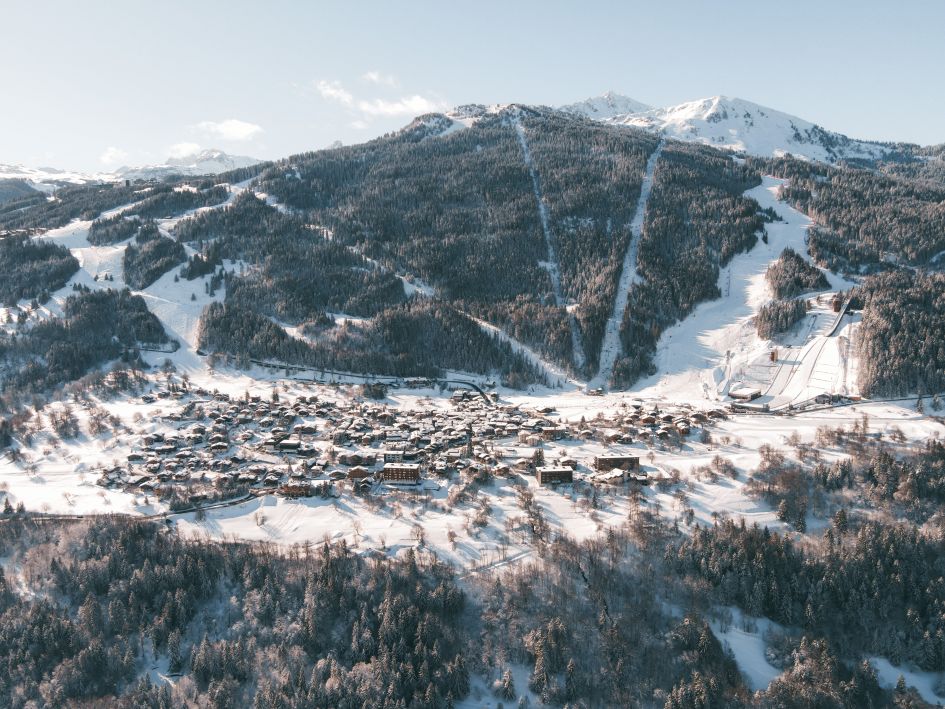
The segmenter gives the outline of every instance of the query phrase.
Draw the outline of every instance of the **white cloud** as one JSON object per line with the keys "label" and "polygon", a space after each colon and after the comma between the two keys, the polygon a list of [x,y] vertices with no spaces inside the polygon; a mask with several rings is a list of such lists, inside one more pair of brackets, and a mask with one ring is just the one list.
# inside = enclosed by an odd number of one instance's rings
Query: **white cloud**
{"label": "white cloud", "polygon": [[358,108],[365,114],[372,116],[401,116],[406,115],[415,116],[421,114],[445,110],[448,106],[443,102],[434,100],[418,95],[414,95],[391,101],[379,98],[368,101],[358,101]]}
{"label": "white cloud", "polygon": [[179,159],[193,155],[201,150],[201,146],[199,144],[192,142],[182,142],[171,146],[169,150],[169,157],[172,159]]}
{"label": "white cloud", "polygon": [[[358,98],[343,86],[341,82],[336,80],[331,81],[322,79],[314,82],[314,86],[322,98],[346,108],[352,117],[351,126],[357,129],[364,129],[375,118],[386,117],[414,116],[426,113],[446,110],[448,106],[445,102],[416,94],[393,99],[379,98],[362,99]],[[392,77],[371,71],[363,75],[361,79],[378,85],[395,86],[397,81]]]}
{"label": "white cloud", "polygon": [[368,71],[361,76],[362,80],[375,84],[388,86],[394,88],[398,87],[399,83],[394,75],[386,75],[376,71]]}
{"label": "white cloud", "polygon": [[335,102],[348,107],[352,106],[354,102],[354,98],[352,94],[344,88],[339,81],[334,81],[320,80],[315,83],[315,88],[324,99]]}
{"label": "white cloud", "polygon": [[213,138],[231,141],[249,141],[264,131],[259,125],[232,118],[218,122],[210,121],[204,121],[197,124],[196,128]]}
{"label": "white cloud", "polygon": [[128,159],[128,153],[125,151],[113,146],[108,146],[100,156],[99,159],[102,164],[107,166],[114,165],[119,165]]}

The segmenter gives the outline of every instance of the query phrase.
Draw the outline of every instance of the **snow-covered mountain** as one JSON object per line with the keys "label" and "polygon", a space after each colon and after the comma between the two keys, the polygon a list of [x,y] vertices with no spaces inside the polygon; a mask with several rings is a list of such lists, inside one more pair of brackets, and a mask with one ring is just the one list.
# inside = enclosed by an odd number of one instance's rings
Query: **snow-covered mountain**
{"label": "snow-covered mountain", "polygon": [[40,191],[50,192],[63,183],[78,184],[106,181],[113,178],[107,174],[89,174],[48,167],[42,167],[34,168],[16,164],[0,164],[0,180],[14,180],[21,181]]}
{"label": "snow-covered mountain", "polygon": [[261,161],[247,156],[231,155],[216,149],[206,149],[181,157],[170,158],[163,164],[138,167],[123,167],[118,169],[115,174],[122,179],[157,179],[171,175],[197,175],[218,174],[239,168],[251,166]]}
{"label": "snow-covered mountain", "polygon": [[47,167],[32,168],[16,164],[0,164],[0,181],[17,181],[37,190],[48,193],[65,184],[81,184],[107,182],[129,179],[159,179],[174,175],[211,175],[257,164],[260,160],[246,156],[231,155],[217,149],[206,149],[182,157],[170,158],[163,164],[135,167],[122,167],[113,172],[92,174]]}
{"label": "snow-covered mountain", "polygon": [[652,107],[629,97],[609,91],[600,96],[594,97],[578,102],[559,107],[559,110],[575,115],[579,115],[596,120],[604,120],[630,114],[639,113],[651,110]]}
{"label": "snow-covered mountain", "polygon": [[832,132],[803,119],[741,99],[716,96],[664,108],[630,112],[626,114],[602,119],[609,123],[638,127],[676,139],[707,144],[716,147],[766,157],[789,154],[827,162],[854,158],[873,159],[882,157],[894,148],[891,144],[858,141],[839,133]]}

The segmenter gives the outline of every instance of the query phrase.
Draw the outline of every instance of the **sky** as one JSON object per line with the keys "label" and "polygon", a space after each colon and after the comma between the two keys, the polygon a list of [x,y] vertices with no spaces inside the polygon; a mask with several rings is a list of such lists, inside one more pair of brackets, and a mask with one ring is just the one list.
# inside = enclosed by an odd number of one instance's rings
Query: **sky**
{"label": "sky", "polygon": [[88,171],[155,163],[205,147],[268,160],[341,142],[358,143],[405,125],[415,115],[466,103],[564,104],[612,90],[656,107],[720,94],[748,99],[857,138],[934,144],[945,142],[945,43],[945,1],[752,0],[634,2],[629,0],[430,2],[198,1],[0,0],[0,162]]}

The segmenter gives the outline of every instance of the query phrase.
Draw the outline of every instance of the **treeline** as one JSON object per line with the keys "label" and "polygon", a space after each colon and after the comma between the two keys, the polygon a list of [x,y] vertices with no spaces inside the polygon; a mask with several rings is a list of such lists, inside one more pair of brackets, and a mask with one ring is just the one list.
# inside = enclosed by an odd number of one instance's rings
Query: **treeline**
{"label": "treeline", "polygon": [[386,310],[362,325],[347,325],[326,330],[323,322],[313,330],[318,333],[316,339],[305,341],[292,337],[270,320],[252,310],[234,304],[227,298],[226,304],[214,303],[207,306],[201,318],[198,342],[203,351],[233,355],[238,366],[246,366],[251,359],[282,362],[334,370],[397,376],[441,376],[445,368],[484,374],[497,374],[508,386],[519,387],[544,380],[544,376],[536,367],[493,334],[484,332],[477,324],[445,304],[426,300],[412,301],[400,307]]}
{"label": "treeline", "polygon": [[783,250],[778,259],[767,267],[765,277],[775,297],[780,299],[793,298],[804,293],[829,289],[830,284],[823,272],[809,263],[793,249],[788,247]]}
{"label": "treeline", "polygon": [[[453,570],[422,549],[410,548],[396,559],[355,554],[345,544],[293,547],[279,554],[264,546],[184,539],[149,522],[105,518],[92,522],[36,525],[9,509],[0,531],[0,552],[45,580],[44,593],[23,593],[0,574],[0,701],[5,706],[103,704],[120,707],[235,706],[350,709],[454,706],[468,697],[476,677],[488,688],[474,702],[508,706],[662,706],[668,709],[704,709],[708,707],[917,707],[913,692],[881,690],[870,664],[857,661],[862,652],[880,652],[896,663],[912,658],[924,669],[940,668],[934,633],[922,625],[940,606],[936,544],[900,527],[869,523],[823,551],[803,552],[781,535],[725,521],[686,537],[643,510],[625,526],[587,542],[535,537],[541,554],[502,573],[470,578],[476,594],[464,594]],[[793,629],[783,673],[766,691],[750,693],[731,652],[722,646],[698,609],[714,602],[757,609]],[[140,679],[153,653],[168,660],[170,672],[182,673],[173,684]],[[520,504],[533,523],[527,535],[544,535],[540,509],[524,492]]]}
{"label": "treeline", "polygon": [[888,176],[872,170],[827,166],[819,163],[784,158],[764,163],[764,167],[778,176],[790,180],[781,190],[782,197],[814,220],[818,225],[809,232],[809,251],[818,263],[835,271],[872,272],[885,269],[898,262],[918,266],[924,265],[945,250],[945,185]]}
{"label": "treeline", "polygon": [[182,184],[164,184],[154,187],[147,198],[135,205],[129,211],[144,219],[157,219],[175,216],[194,209],[216,205],[225,201],[230,195],[229,186],[225,184],[218,184],[202,190],[188,183]]}
{"label": "treeline", "polygon": [[110,290],[81,291],[67,298],[63,306],[63,317],[39,322],[28,331],[18,335],[0,335],[0,359],[3,363],[0,385],[4,393],[21,394],[44,391],[57,385],[77,379],[94,367],[119,358],[138,360],[136,345],[145,343],[168,344],[169,339],[160,322],[147,308],[142,298],[131,294],[127,289],[120,291]]}
{"label": "treeline", "polygon": [[136,234],[141,226],[141,220],[134,216],[127,216],[124,212],[108,217],[95,219],[90,225],[88,232],[87,239],[92,246],[110,245],[130,238]]}
{"label": "treeline", "polygon": [[[469,692],[465,636],[466,599],[450,569],[437,565],[420,567],[411,550],[402,561],[368,562],[342,545],[281,555],[244,545],[185,540],[152,524],[108,519],[74,527],[37,526],[14,518],[0,529],[3,550],[35,558],[31,546],[62,539],[64,551],[43,563],[46,582],[42,596],[20,597],[0,573],[0,703],[10,708],[83,704],[162,708],[195,704],[219,707],[362,707],[447,706]],[[174,689],[139,678],[145,668],[143,646],[169,658],[170,671],[185,674]],[[207,615],[212,604],[222,609],[215,623]]]}
{"label": "treeline", "polygon": [[638,270],[643,282],[633,285],[621,328],[622,355],[616,361],[613,378],[616,385],[626,385],[653,371],[652,359],[659,337],[665,329],[686,316],[701,302],[719,297],[718,279],[720,270],[737,254],[754,247],[759,232],[771,217],[760,212],[759,204],[741,194],[760,183],[760,176],[752,167],[732,161],[731,157],[709,147],[670,141],[663,151],[655,170],[652,192],[648,201],[638,257]]}
{"label": "treeline", "polygon": [[12,200],[0,206],[0,229],[35,228],[49,229],[64,226],[74,219],[92,220],[96,218],[104,211],[141,199],[142,194],[146,194],[149,188],[138,186],[125,187],[123,183],[105,183],[101,184],[73,185],[62,186],[57,189],[52,199],[48,199],[46,195],[28,196],[21,200]]}
{"label": "treeline", "polygon": [[863,394],[873,396],[892,396],[912,393],[925,394],[945,391],[945,342],[942,335],[945,331],[945,274],[915,272],[903,269],[873,276],[864,280],[852,293],[852,304],[862,308],[862,319],[854,344],[859,359],[858,384]]}
{"label": "treeline", "polygon": [[841,653],[854,657],[863,652],[880,654],[895,664],[913,662],[924,670],[945,670],[945,586],[942,575],[945,544],[939,536],[925,534],[910,526],[865,521],[858,530],[833,536],[832,543],[805,553],[786,536],[757,527],[726,521],[706,529],[699,529],[670,552],[675,571],[705,583],[718,603],[737,606],[751,615],[768,617],[787,627],[800,627],[826,640]]}
{"label": "treeline", "polygon": [[405,297],[401,281],[392,274],[376,267],[358,254],[331,240],[299,218],[281,212],[250,193],[242,193],[229,207],[205,212],[181,221],[174,230],[178,239],[207,250],[199,261],[195,259],[185,268],[185,277],[194,277],[221,259],[243,261],[256,267],[238,277],[234,276],[227,282],[228,300],[266,315],[297,323],[316,316],[326,308],[369,317],[387,306],[403,302]]}
{"label": "treeline", "polygon": [[776,335],[789,330],[807,314],[807,304],[804,299],[796,300],[773,300],[761,306],[756,316],[755,323],[758,336],[763,339],[771,339]]}
{"label": "treeline", "polygon": [[25,236],[8,235],[0,238],[0,302],[7,306],[14,306],[21,299],[35,299],[45,302],[51,292],[63,287],[79,268],[79,263],[67,248],[47,241],[35,240]]}
{"label": "treeline", "polygon": [[140,290],[149,286],[170,270],[186,260],[185,250],[180,242],[162,236],[154,222],[146,222],[140,228],[134,240],[126,246],[123,258],[124,281],[133,289]]}

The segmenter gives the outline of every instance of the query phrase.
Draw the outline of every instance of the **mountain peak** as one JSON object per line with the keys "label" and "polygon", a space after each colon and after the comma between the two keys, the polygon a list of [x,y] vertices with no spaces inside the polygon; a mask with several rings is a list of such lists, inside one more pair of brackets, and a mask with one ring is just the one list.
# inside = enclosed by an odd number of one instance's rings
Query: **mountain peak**
{"label": "mountain peak", "polygon": [[242,167],[248,167],[261,161],[247,156],[231,155],[219,149],[211,148],[197,150],[191,154],[172,156],[163,164],[134,167],[123,167],[115,173],[123,179],[141,179],[160,178],[172,175],[199,175],[218,174]]}
{"label": "mountain peak", "polygon": [[637,127],[680,140],[703,143],[714,147],[766,157],[788,154],[826,162],[855,158],[875,159],[888,152],[888,146],[851,139],[844,135],[828,131],[809,121],[741,98],[717,95],[663,108],[657,108],[642,112],[631,112],[605,120],[610,123]]}
{"label": "mountain peak", "polygon": [[579,102],[561,106],[559,110],[597,120],[603,120],[617,116],[648,111],[651,107],[632,98],[608,90],[600,96],[592,97]]}

